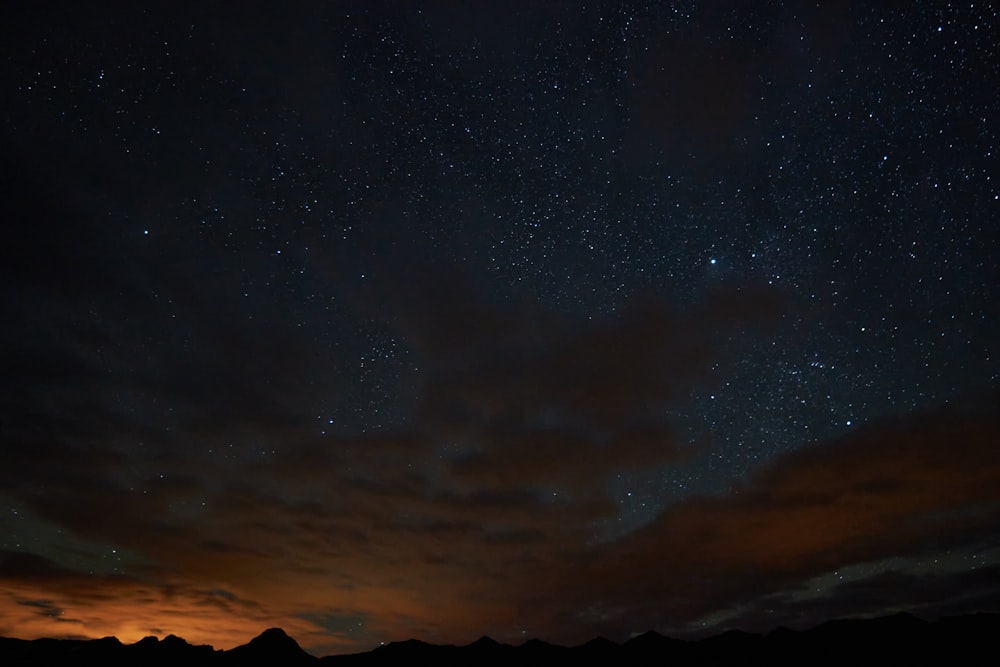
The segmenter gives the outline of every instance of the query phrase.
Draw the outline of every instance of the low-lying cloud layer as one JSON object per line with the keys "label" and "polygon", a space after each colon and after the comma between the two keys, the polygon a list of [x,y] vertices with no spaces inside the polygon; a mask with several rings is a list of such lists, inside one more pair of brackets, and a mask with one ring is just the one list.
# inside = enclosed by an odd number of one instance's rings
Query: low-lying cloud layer
{"label": "low-lying cloud layer", "polygon": [[[21,541],[0,556],[0,634],[137,638],[169,632],[222,648],[242,643],[265,627],[279,625],[318,654],[363,649],[386,639],[467,642],[486,632],[511,642],[528,635],[575,643],[600,632],[622,638],[651,628],[688,633],[713,615],[752,627],[892,608],[896,587],[925,592],[908,601],[931,610],[960,608],[969,595],[995,600],[997,592],[972,575],[926,575],[914,590],[915,572],[860,577],[805,600],[796,588],[836,570],[896,558],[997,547],[1000,477],[997,393],[861,428],[765,462],[725,493],[670,502],[649,524],[616,540],[594,539],[620,510],[608,492],[608,481],[621,471],[682,465],[699,455],[678,433],[670,410],[707,383],[722,378],[739,350],[732,341],[773,328],[787,302],[768,290],[732,287],[683,308],[650,296],[600,320],[579,319],[534,305],[493,302],[469,283],[444,277],[453,289],[390,299],[377,290],[370,297],[414,358],[409,414],[397,423],[365,433],[324,432],[313,410],[314,392],[338,392],[338,382],[323,373],[323,350],[278,321],[246,336],[226,325],[231,313],[212,313],[203,297],[191,297],[188,325],[147,357],[128,318],[96,323],[88,336],[8,339],[0,475],[3,497],[24,516],[6,520]],[[94,359],[113,341],[125,346],[122,372],[108,376]],[[75,307],[68,301],[50,314],[57,320]]]}

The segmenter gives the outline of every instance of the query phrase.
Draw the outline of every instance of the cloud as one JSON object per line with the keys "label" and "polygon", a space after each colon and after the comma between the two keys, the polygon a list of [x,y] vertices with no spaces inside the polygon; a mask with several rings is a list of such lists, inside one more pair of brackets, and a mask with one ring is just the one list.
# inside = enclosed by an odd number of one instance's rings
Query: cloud
{"label": "cloud", "polygon": [[1000,587],[997,583],[1000,570],[996,565],[938,574],[906,571],[906,563],[899,563],[874,575],[843,582],[821,592],[807,589],[807,583],[787,591],[766,595],[746,603],[726,621],[727,625],[759,632],[768,632],[778,624],[797,629],[806,629],[815,625],[818,619],[889,615],[901,611],[915,613],[930,619],[1000,609]]}
{"label": "cloud", "polygon": [[[787,304],[775,291],[726,285],[685,307],[657,294],[631,300],[614,313],[589,320],[530,301],[494,298],[472,279],[415,268],[424,279],[389,284],[368,294],[371,314],[397,338],[415,367],[406,418],[364,433],[318,429],[309,392],[336,392],[339,380],[316,381],[315,347],[278,322],[263,329],[261,339],[236,334],[201,310],[191,328],[205,346],[189,354],[171,346],[120,384],[99,374],[94,341],[55,347],[75,363],[20,364],[17,377],[35,393],[6,389],[0,476],[8,500],[62,531],[34,551],[20,548],[0,555],[0,625],[39,635],[55,633],[46,610],[61,609],[60,632],[140,638],[157,628],[216,646],[241,644],[265,627],[282,626],[308,646],[352,650],[411,636],[446,642],[472,640],[485,631],[515,639],[523,629],[556,641],[583,641],[592,634],[682,628],[693,619],[723,612],[750,620],[769,602],[794,618],[823,611],[823,600],[775,597],[840,566],[989,542],[998,522],[997,395],[989,394],[968,403],[872,425],[776,458],[723,495],[678,501],[637,532],[613,542],[594,542],[595,524],[613,519],[619,508],[607,495],[607,482],[620,472],[678,465],[692,456],[671,416],[693,393],[723,378],[740,351],[732,341],[767,332]],[[274,358],[240,370],[275,344]],[[830,596],[828,611],[842,610],[841,597]]]}
{"label": "cloud", "polygon": [[[108,376],[97,361],[99,345],[111,339],[111,323],[94,323],[103,335],[78,346],[52,342],[73,364],[21,365],[21,383],[38,388],[36,394],[7,394],[2,481],[10,499],[78,541],[74,555],[55,537],[42,556],[20,553],[3,561],[20,599],[49,599],[82,620],[81,631],[108,632],[115,608],[155,629],[173,627],[153,610],[166,599],[172,621],[189,628],[188,612],[231,638],[239,627],[251,637],[260,622],[283,626],[287,616],[319,646],[326,628],[306,621],[329,617],[331,608],[366,615],[365,636],[391,638],[420,629],[428,639],[480,634],[492,622],[506,627],[517,614],[524,584],[585,553],[595,521],[613,518],[617,508],[606,495],[605,483],[616,471],[675,463],[687,456],[665,412],[719,368],[726,332],[773,319],[775,296],[743,289],[717,293],[688,309],[661,297],[633,301],[617,313],[591,322],[526,301],[494,300],[473,281],[445,272],[373,295],[372,305],[421,367],[411,420],[367,433],[320,433],[300,382],[317,374],[306,368],[315,350],[282,325],[265,326],[259,339],[235,332],[202,298],[181,300],[189,309],[182,332],[201,342],[191,350],[168,343],[134,372]],[[98,612],[89,601],[101,589],[119,601]],[[105,572],[97,577],[56,564],[66,561]],[[307,384],[311,390],[330,392],[331,383]],[[117,339],[132,340],[138,333],[125,327]],[[441,599],[441,581],[449,581],[450,597]],[[197,640],[212,641],[203,628]],[[106,559],[112,547],[120,559]]]}
{"label": "cloud", "polygon": [[577,491],[598,486],[614,471],[649,468],[682,461],[690,455],[675,432],[671,412],[695,390],[724,375],[737,352],[731,342],[735,333],[761,334],[788,305],[780,291],[747,286],[725,286],[710,292],[702,302],[681,309],[666,296],[651,294],[631,299],[612,315],[586,318],[543,308],[527,299],[493,302],[470,275],[421,271],[421,280],[390,284],[385,290],[401,301],[395,321],[420,358],[425,378],[417,426],[441,444],[452,447],[450,473],[469,486],[569,487]]}
{"label": "cloud", "polygon": [[62,579],[75,575],[73,571],[59,566],[49,559],[34,553],[16,551],[1,551],[0,556],[0,580],[55,580]]}
{"label": "cloud", "polygon": [[[994,391],[970,401],[862,427],[840,438],[791,452],[756,470],[747,481],[719,497],[691,499],[672,505],[647,527],[585,558],[580,568],[566,572],[557,587],[540,594],[567,600],[569,608],[584,608],[595,601],[619,609],[630,624],[648,622],[650,627],[677,627],[692,619],[798,585],[805,580],[846,566],[892,557],[920,557],[997,541],[1000,509],[1000,453],[994,445],[1000,428],[998,394]],[[837,600],[830,601],[830,613],[838,612]]]}
{"label": "cloud", "polygon": [[52,600],[38,599],[32,600],[16,600],[16,604],[36,609],[36,613],[41,616],[54,619],[59,619],[62,615],[64,610],[60,607],[54,604]]}
{"label": "cloud", "polygon": [[[470,640],[484,628],[527,628],[552,640],[579,641],[598,631],[624,637],[636,630],[682,628],[693,619],[731,608],[730,623],[807,623],[809,618],[875,608],[906,591],[898,600],[960,611],[964,587],[979,587],[970,575],[933,579],[891,575],[839,587],[828,594],[807,599],[793,593],[803,582],[837,568],[893,556],[933,553],[996,542],[998,459],[992,445],[998,424],[993,396],[966,406],[954,406],[859,428],[845,437],[785,455],[760,469],[724,496],[693,499],[670,506],[648,527],[617,542],[594,546],[578,527],[595,516],[571,504],[553,507],[525,490],[469,491],[422,474],[408,474],[403,459],[385,458],[383,475],[375,476],[378,452],[432,451],[422,439],[382,441],[304,441],[268,462],[241,471],[261,484],[238,484],[239,474],[229,478],[197,524],[203,538],[190,540],[171,547],[135,525],[136,541],[153,538],[149,558],[159,555],[164,564],[130,577],[88,577],[33,554],[7,553],[0,561],[11,600],[46,600],[80,623],[80,632],[147,633],[160,627],[198,641],[242,643],[265,623],[296,627],[305,644],[329,652],[362,647],[366,641],[417,636],[444,641]],[[350,636],[340,626],[363,618],[364,630]],[[50,627],[37,624],[40,634],[53,634]],[[344,451],[366,452],[355,459]],[[144,623],[121,624],[125,617]]]}

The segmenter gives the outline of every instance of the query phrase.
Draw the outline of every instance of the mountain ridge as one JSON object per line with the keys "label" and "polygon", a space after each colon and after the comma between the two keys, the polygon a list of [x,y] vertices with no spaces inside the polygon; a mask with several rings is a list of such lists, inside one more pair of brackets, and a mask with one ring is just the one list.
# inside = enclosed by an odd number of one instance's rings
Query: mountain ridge
{"label": "mountain ridge", "polygon": [[853,618],[832,620],[802,631],[780,626],[764,634],[732,630],[699,640],[682,640],[649,631],[621,643],[598,637],[576,646],[564,646],[533,638],[517,646],[499,642],[486,635],[466,645],[437,645],[414,639],[387,643],[367,652],[317,657],[308,653],[281,628],[269,628],[245,644],[226,650],[218,650],[209,645],[194,645],[173,634],[161,639],[151,635],[129,645],[112,636],[98,639],[24,639],[0,637],[0,663],[7,665],[69,665],[84,661],[105,666],[140,664],[156,667],[184,662],[187,667],[244,665],[265,663],[330,667],[362,667],[398,664],[402,661],[433,660],[436,666],[469,664],[492,665],[548,665],[554,659],[610,658],[623,665],[642,665],[669,659],[678,665],[752,657],[770,660],[774,665],[799,663],[805,654],[824,665],[839,662],[872,642],[892,647],[898,657],[945,658],[990,646],[991,638],[1000,632],[1000,614],[983,612],[926,621],[907,613],[864,619]]}

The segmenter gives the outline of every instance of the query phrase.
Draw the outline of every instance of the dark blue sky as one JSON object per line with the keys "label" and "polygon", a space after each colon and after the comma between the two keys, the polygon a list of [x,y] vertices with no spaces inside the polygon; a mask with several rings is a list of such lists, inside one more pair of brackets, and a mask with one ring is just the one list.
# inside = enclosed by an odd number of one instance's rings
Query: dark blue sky
{"label": "dark blue sky", "polygon": [[921,3],[902,12],[868,2],[508,3],[309,3],[255,7],[29,5],[7,11],[0,64],[3,216],[0,351],[0,635],[139,636],[172,633],[221,646],[239,644],[266,627],[280,624],[314,652],[341,652],[408,637],[463,643],[486,633],[508,642],[529,636],[567,642],[655,629],[674,634],[812,624],[834,616],[911,610],[928,615],[996,607],[997,524],[998,236],[1000,209],[996,81],[1000,72],[997,11],[990,3]]}

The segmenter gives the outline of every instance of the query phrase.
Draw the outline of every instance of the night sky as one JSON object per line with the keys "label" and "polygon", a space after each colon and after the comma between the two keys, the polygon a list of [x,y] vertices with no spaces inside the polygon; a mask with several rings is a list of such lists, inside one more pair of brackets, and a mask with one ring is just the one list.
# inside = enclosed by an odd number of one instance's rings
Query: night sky
{"label": "night sky", "polygon": [[170,633],[226,649],[279,625],[315,655],[358,651],[410,636],[437,643],[467,643],[482,635],[517,644],[532,637],[573,645],[600,634],[617,641],[651,629],[679,637],[815,625],[830,618],[912,611],[924,617],[1000,609],[1000,10],[986,2],[811,2],[463,2],[247,3],[7,3],[0,27],[0,636],[138,638]]}

